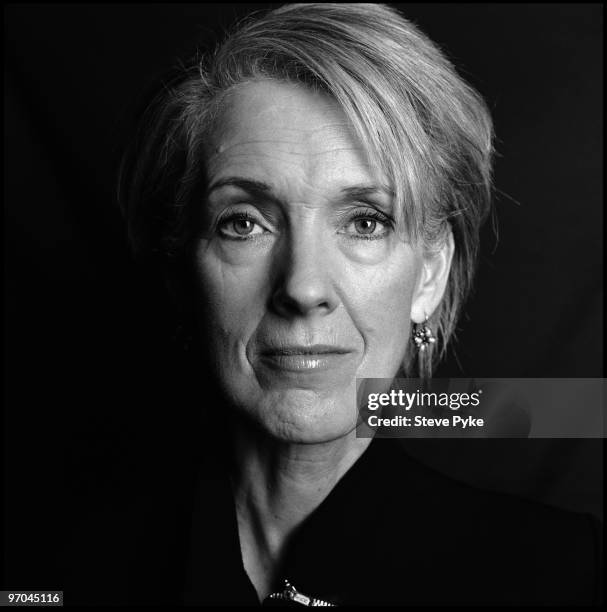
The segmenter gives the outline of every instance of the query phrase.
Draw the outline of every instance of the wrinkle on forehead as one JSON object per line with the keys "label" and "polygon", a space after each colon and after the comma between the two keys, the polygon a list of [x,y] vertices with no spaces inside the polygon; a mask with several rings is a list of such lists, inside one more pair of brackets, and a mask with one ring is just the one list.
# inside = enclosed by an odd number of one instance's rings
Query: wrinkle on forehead
{"label": "wrinkle on forehead", "polygon": [[357,166],[364,167],[371,173],[372,168],[366,160],[365,152],[359,147],[353,146],[324,146],[322,150],[298,147],[292,142],[279,141],[271,139],[253,140],[231,143],[223,143],[215,147],[214,152],[208,156],[207,161],[211,169],[222,164],[238,164],[250,161],[254,164],[261,159],[280,161],[283,164],[300,164],[306,157],[310,160],[317,160],[321,163],[330,163],[337,159],[344,163],[344,156],[339,154],[346,153]]}
{"label": "wrinkle on forehead", "polygon": [[206,162],[210,176],[226,174],[252,174],[260,180],[267,178],[281,182],[288,179],[312,186],[318,179],[325,183],[338,178],[340,174],[345,178],[357,182],[372,182],[377,180],[377,166],[369,163],[367,152],[361,144],[343,111],[325,94],[312,91],[302,86],[275,82],[264,82],[245,85],[231,96],[210,138]]}
{"label": "wrinkle on forehead", "polygon": [[[283,142],[319,139],[333,138],[341,140],[346,132],[352,140],[357,140],[349,121],[337,103],[325,93],[315,92],[302,85],[268,80],[243,84],[226,97],[223,112],[219,115],[211,135],[220,153],[228,142],[241,141],[245,134],[249,136],[249,142],[268,138]],[[261,132],[259,126],[272,126],[273,133]]]}
{"label": "wrinkle on forehead", "polygon": [[261,123],[257,125],[252,122],[237,121],[236,125],[231,125],[230,114],[223,121],[228,126],[218,130],[212,137],[212,155],[226,154],[238,147],[242,147],[246,150],[263,149],[264,145],[276,146],[293,154],[310,155],[320,155],[344,151],[352,151],[366,158],[366,151],[358,143],[348,124],[344,123],[339,124],[334,123],[312,128],[274,127],[271,133],[261,130]]}

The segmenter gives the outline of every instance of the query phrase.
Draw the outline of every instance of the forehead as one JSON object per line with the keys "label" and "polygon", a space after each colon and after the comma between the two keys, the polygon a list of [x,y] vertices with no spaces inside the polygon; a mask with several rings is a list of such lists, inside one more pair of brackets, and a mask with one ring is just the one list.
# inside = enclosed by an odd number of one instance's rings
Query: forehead
{"label": "forehead", "polygon": [[330,97],[299,85],[272,81],[246,83],[229,94],[225,108],[218,120],[207,150],[207,164],[211,179],[222,178],[226,175],[241,175],[267,181],[270,177],[277,188],[293,188],[300,184],[325,186],[329,183],[370,182],[378,178],[368,162],[367,155],[345,114]]}

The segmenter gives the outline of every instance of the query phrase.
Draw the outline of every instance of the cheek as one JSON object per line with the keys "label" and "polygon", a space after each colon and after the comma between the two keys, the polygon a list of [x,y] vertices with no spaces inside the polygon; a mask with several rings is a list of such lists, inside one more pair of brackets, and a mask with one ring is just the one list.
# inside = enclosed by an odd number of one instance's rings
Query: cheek
{"label": "cheek", "polygon": [[[350,301],[352,317],[364,340],[365,350],[364,364],[385,364],[388,369],[401,361],[408,346],[411,307],[417,276],[417,261],[411,252],[405,251],[383,263],[381,267],[361,276],[354,284],[358,288],[351,294],[357,297]],[[381,376],[392,375],[388,373]]]}
{"label": "cheek", "polygon": [[214,346],[210,348],[220,354],[231,353],[239,347],[244,347],[263,316],[268,275],[263,263],[258,259],[252,260],[248,265],[240,260],[237,265],[224,257],[205,241],[201,243],[196,254],[196,271],[199,288],[201,318],[210,335],[210,339]]}

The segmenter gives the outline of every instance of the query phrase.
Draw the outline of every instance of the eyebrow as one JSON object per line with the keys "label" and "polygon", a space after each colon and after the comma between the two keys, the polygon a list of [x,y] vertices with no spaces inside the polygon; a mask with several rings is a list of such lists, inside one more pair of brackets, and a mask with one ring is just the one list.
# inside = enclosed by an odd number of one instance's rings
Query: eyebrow
{"label": "eyebrow", "polygon": [[[259,197],[270,198],[276,201],[279,200],[273,193],[272,187],[266,183],[258,180],[240,177],[227,177],[213,182],[209,187],[207,191],[207,197],[212,192],[223,187],[230,186],[239,188],[255,197]],[[373,196],[382,195],[386,195],[393,199],[394,195],[392,191],[381,186],[369,184],[361,184],[342,188],[339,193],[343,199],[365,199]]]}
{"label": "eyebrow", "polygon": [[394,194],[391,190],[377,185],[361,185],[357,186],[347,187],[341,189],[342,195],[352,198],[359,199],[364,199],[368,197],[380,195],[386,195],[393,199]]}
{"label": "eyebrow", "polygon": [[226,186],[231,186],[239,188],[249,193],[254,196],[261,197],[272,197],[272,188],[267,184],[261,181],[238,177],[225,177],[227,178],[220,179],[212,183],[207,190],[207,196],[216,190]]}

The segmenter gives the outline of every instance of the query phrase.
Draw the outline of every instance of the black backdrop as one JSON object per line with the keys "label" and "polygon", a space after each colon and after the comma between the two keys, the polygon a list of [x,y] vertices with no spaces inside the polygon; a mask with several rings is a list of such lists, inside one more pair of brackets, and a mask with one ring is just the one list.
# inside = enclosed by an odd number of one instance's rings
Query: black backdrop
{"label": "black backdrop", "polygon": [[[192,5],[5,5],[5,393],[6,417],[5,452],[6,584],[14,587],[61,588],[49,564],[72,519],[100,496],[121,495],[142,472],[152,480],[155,469],[166,469],[182,442],[181,430],[204,403],[201,394],[186,407],[177,381],[182,364],[171,351],[169,309],[160,286],[132,263],[115,199],[116,167],[136,101],[154,79],[200,39],[251,10],[272,4],[200,4]],[[486,226],[477,288],[460,326],[458,350],[440,368],[438,376],[515,377],[602,377],[602,5],[407,4],[398,6],[450,55],[462,73],[487,99],[494,116],[498,140],[495,179],[499,238]],[[495,440],[491,441],[417,442],[411,452],[453,475],[495,489],[510,491],[568,508],[602,513],[601,441]],[[213,432],[199,431],[201,443]]]}

